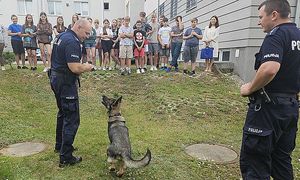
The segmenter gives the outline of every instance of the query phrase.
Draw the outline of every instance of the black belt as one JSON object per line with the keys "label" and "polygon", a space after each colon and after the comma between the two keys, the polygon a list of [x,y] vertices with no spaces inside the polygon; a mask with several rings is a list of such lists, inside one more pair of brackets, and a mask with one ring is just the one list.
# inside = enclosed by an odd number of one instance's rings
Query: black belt
{"label": "black belt", "polygon": [[51,75],[58,76],[62,76],[68,81],[67,79],[70,78],[75,78],[75,80],[77,80],[79,88],[80,86],[81,88],[80,80],[78,75],[76,75],[69,70],[55,70],[51,69],[48,71],[50,74]]}
{"label": "black belt", "polygon": [[298,95],[297,94],[289,93],[268,93],[269,96],[274,97],[281,97],[294,98],[298,98]]}

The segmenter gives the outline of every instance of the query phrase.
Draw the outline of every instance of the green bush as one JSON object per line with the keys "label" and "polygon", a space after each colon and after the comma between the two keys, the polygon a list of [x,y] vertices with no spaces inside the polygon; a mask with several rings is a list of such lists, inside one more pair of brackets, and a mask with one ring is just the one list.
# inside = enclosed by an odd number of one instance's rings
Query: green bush
{"label": "green bush", "polygon": [[13,52],[5,52],[3,53],[3,57],[5,60],[5,64],[9,64],[12,69],[13,69],[12,64],[15,60],[15,56]]}

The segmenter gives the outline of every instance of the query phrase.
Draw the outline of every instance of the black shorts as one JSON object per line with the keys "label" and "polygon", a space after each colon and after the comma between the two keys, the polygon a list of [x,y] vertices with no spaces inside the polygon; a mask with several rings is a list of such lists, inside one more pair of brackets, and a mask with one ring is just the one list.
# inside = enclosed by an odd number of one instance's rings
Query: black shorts
{"label": "black shorts", "polygon": [[104,53],[108,52],[109,54],[112,48],[112,41],[110,40],[101,40],[101,44],[103,52]]}
{"label": "black shorts", "polygon": [[36,50],[38,48],[36,47],[25,47],[26,50]]}
{"label": "black shorts", "polygon": [[23,46],[23,42],[21,41],[15,40],[11,40],[11,44],[13,49],[14,54],[21,54],[25,53],[24,47]]}
{"label": "black shorts", "polygon": [[114,49],[119,49],[120,48],[119,44],[119,40],[114,47],[111,48]]}
{"label": "black shorts", "polygon": [[47,45],[47,44],[51,45],[51,42],[45,42],[47,43],[39,41],[38,40],[38,44],[42,44]]}

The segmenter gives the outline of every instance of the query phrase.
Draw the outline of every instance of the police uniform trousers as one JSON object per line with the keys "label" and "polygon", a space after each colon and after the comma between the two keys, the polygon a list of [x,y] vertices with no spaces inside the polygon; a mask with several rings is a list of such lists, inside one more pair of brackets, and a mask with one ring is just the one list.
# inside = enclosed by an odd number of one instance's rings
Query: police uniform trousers
{"label": "police uniform trousers", "polygon": [[56,100],[58,109],[57,117],[56,136],[56,140],[55,149],[60,149],[60,161],[66,161],[70,160],[73,156],[72,154],[73,150],[73,145],[74,139],[78,129],[80,123],[79,108],[78,92],[77,85],[77,80],[76,76],[68,74],[63,73],[59,73],[52,70],[51,72],[50,79],[51,87],[55,95]]}
{"label": "police uniform trousers", "polygon": [[271,96],[272,102],[257,104],[255,102],[249,103],[249,107],[243,131],[243,136],[240,157],[240,167],[243,179],[246,180],[251,180],[270,179],[270,175],[276,180],[288,180],[293,179],[293,169],[291,163],[291,153],[295,147],[296,134],[297,130],[297,125],[299,113],[298,101],[296,95],[287,97]]}

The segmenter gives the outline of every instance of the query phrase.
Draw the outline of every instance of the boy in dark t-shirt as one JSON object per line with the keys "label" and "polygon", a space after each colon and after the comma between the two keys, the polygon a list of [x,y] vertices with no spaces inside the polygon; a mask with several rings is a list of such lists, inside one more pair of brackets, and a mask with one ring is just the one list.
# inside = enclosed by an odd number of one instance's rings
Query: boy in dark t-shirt
{"label": "boy in dark t-shirt", "polygon": [[134,52],[135,62],[137,69],[137,73],[143,73],[145,72],[144,67],[144,58],[145,54],[144,49],[145,38],[146,32],[142,30],[142,23],[139,19],[136,23],[136,28],[137,28],[134,32]]}
{"label": "boy in dark t-shirt", "polygon": [[[140,12],[139,15],[140,19],[139,19],[141,22],[141,30],[143,30],[145,32],[144,37],[145,37],[144,48],[144,55],[145,53],[144,57],[145,69],[146,70],[147,61],[148,47],[148,42],[149,44],[147,37],[149,34],[149,33],[152,29],[152,28],[148,22],[147,24],[146,17],[146,13],[144,12]],[[137,29],[136,25],[134,25],[133,28],[135,30]]]}

